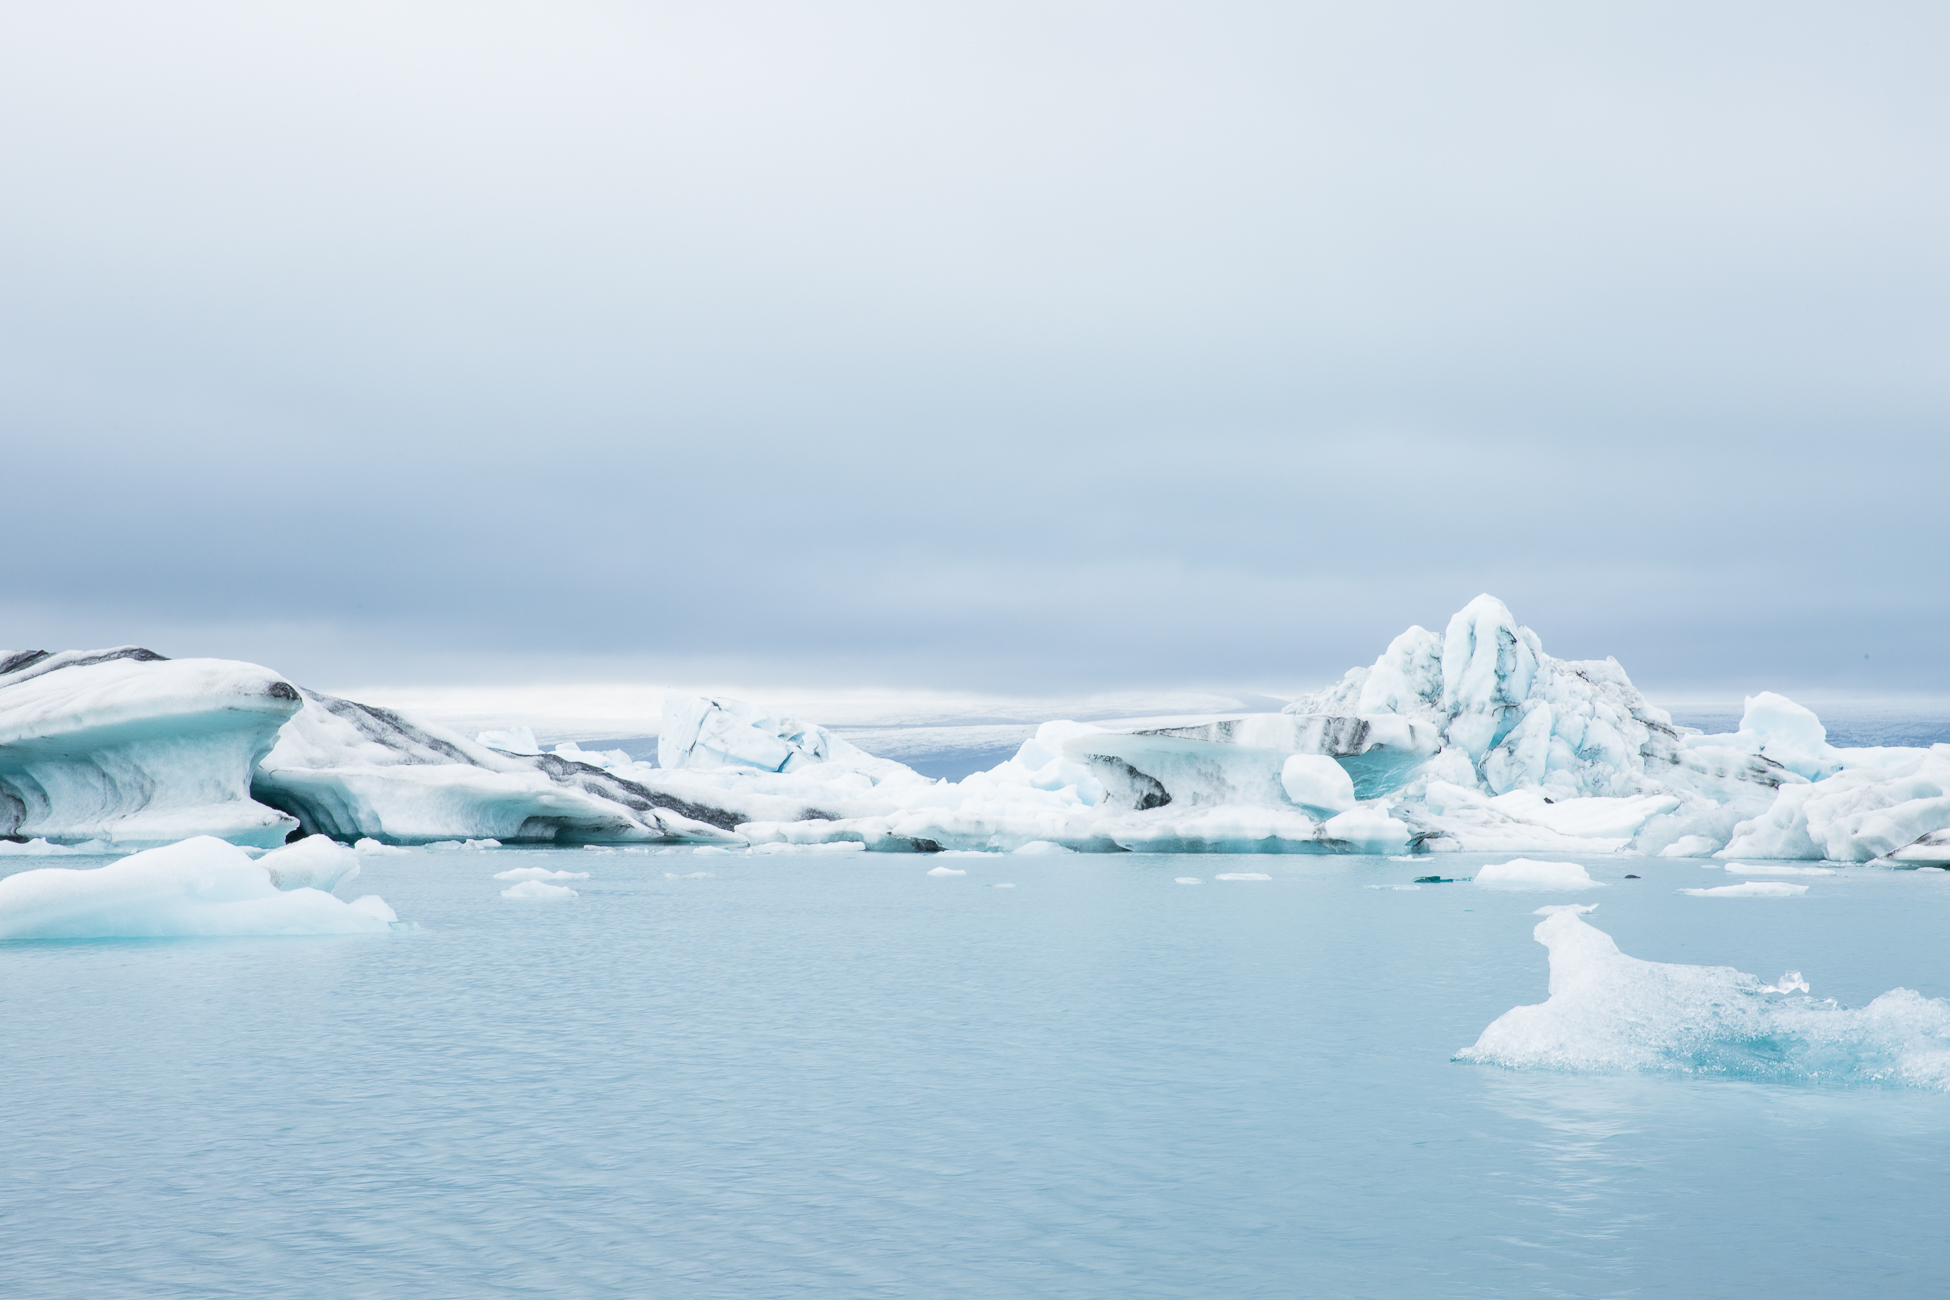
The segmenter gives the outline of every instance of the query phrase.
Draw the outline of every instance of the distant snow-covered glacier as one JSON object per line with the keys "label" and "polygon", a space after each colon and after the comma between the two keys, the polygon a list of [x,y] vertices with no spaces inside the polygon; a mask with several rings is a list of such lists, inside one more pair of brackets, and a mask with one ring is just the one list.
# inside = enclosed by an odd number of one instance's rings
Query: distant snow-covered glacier
{"label": "distant snow-covered glacier", "polygon": [[301,688],[259,665],[212,659],[169,660],[143,649],[0,654],[0,838],[139,847],[207,834],[250,847],[273,847],[298,833],[403,844],[486,837],[509,843],[859,844],[877,851],[1013,850],[1038,842],[1077,851],[1427,853],[1455,850],[1819,859],[1950,866],[1950,746],[1837,748],[1814,713],[1772,692],[1751,696],[1737,730],[1713,735],[1682,727],[1644,698],[1616,660],[1560,661],[1488,594],[1456,613],[1442,633],[1410,627],[1372,664],[1278,711],[1156,727],[1047,722],[1009,760],[955,782],[930,779],[816,725],[727,698],[667,697],[656,762],[564,744],[546,754],[520,729],[465,736],[430,722]]}

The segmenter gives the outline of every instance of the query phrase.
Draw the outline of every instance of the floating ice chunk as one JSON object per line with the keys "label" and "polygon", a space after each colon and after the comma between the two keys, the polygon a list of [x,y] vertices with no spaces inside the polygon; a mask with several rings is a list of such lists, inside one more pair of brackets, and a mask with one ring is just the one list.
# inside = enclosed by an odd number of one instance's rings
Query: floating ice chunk
{"label": "floating ice chunk", "polygon": [[[213,837],[199,836],[166,847],[135,853],[110,865],[88,870],[41,867],[0,880],[0,940],[348,934],[385,931],[397,918],[382,900],[371,896],[349,904],[322,890],[303,885],[280,890],[266,864],[274,855],[255,862],[242,848]],[[286,860],[294,877],[323,870],[328,856],[316,849]],[[348,859],[357,870],[356,855],[334,845]]]}
{"label": "floating ice chunk", "polygon": [[1262,873],[1246,872],[1220,873],[1215,875],[1215,880],[1228,881],[1268,881],[1272,879],[1270,875]]}
{"label": "floating ice chunk", "polygon": [[1025,855],[1056,855],[1069,854],[1074,851],[1049,840],[1034,840],[1019,846],[1012,851],[1016,854]]}
{"label": "floating ice chunk", "polygon": [[554,880],[586,880],[590,878],[590,872],[572,872],[532,866],[513,869],[496,873],[493,878],[498,880],[519,881]]}
{"label": "floating ice chunk", "polygon": [[547,884],[530,878],[503,890],[501,897],[520,900],[564,900],[578,897],[578,892],[568,887]]}
{"label": "floating ice chunk", "polygon": [[520,755],[539,755],[542,751],[531,728],[523,725],[507,729],[482,731],[475,739],[477,744],[505,753]]}
{"label": "floating ice chunk", "polygon": [[1314,754],[1293,754],[1284,760],[1280,773],[1280,783],[1289,800],[1298,806],[1326,818],[1355,807],[1356,800],[1352,779],[1343,765],[1329,756]]}
{"label": "floating ice chunk", "polygon": [[1387,853],[1405,846],[1410,835],[1409,827],[1403,822],[1390,816],[1384,808],[1374,804],[1363,804],[1330,818],[1321,826],[1319,834],[1323,841],[1332,841],[1344,851],[1375,855]]}
{"label": "floating ice chunk", "polygon": [[697,856],[716,855],[730,855],[735,851],[729,847],[711,846],[696,847],[692,852]]}
{"label": "floating ice chunk", "polygon": [[1547,916],[1563,913],[1574,914],[1588,914],[1596,911],[1599,904],[1556,904],[1542,906],[1533,910],[1532,915]]}
{"label": "floating ice chunk", "polygon": [[1912,842],[1887,854],[1887,860],[1904,865],[1918,865],[1926,867],[1939,867],[1950,866],[1950,830],[1937,830],[1924,835]]}
{"label": "floating ice chunk", "polygon": [[1798,991],[1805,993],[1810,991],[1810,987],[1799,971],[1787,971],[1776,984],[1758,986],[1761,992],[1789,993]]}
{"label": "floating ice chunk", "polygon": [[784,842],[775,842],[755,845],[748,851],[754,855],[803,854],[823,854],[861,852],[866,848],[864,843],[857,841],[835,841],[815,844],[799,844]]}
{"label": "floating ice chunk", "polygon": [[357,840],[352,847],[361,854],[376,855],[389,855],[410,854],[410,849],[387,845],[369,837]]}
{"label": "floating ice chunk", "polygon": [[612,854],[617,852],[616,848],[594,844],[582,846],[584,852],[595,852],[599,853]]}
{"label": "floating ice chunk", "polygon": [[1831,876],[1837,874],[1836,868],[1798,866],[1782,864],[1754,864],[1726,863],[1724,869],[1730,873],[1744,875],[1786,875]]}
{"label": "floating ice chunk", "polygon": [[1542,919],[1533,933],[1550,951],[1549,1000],[1515,1008],[1498,1017],[1458,1059],[1513,1067],[1585,1071],[1651,1070],[1846,1084],[1894,1083],[1950,1090],[1950,1003],[1896,988],[1857,1010],[1781,993],[1807,987],[1796,971],[1775,986],[1731,968],[1655,963],[1623,955],[1610,937],[1573,914],[1561,913]]}
{"label": "floating ice chunk", "polygon": [[715,879],[714,873],[700,871],[681,875],[679,873],[669,872],[664,873],[665,878],[670,880],[685,879]]}
{"label": "floating ice chunk", "polygon": [[947,877],[962,876],[966,874],[965,870],[951,868],[943,866],[937,866],[930,869],[926,874],[935,877]]}
{"label": "floating ice chunk", "polygon": [[1016,888],[1016,885],[1012,883],[998,883],[992,886],[993,888],[1002,889],[1011,889]]}
{"label": "floating ice chunk", "polygon": [[96,839],[72,845],[51,844],[46,838],[38,838],[22,842],[0,840],[0,856],[41,856],[96,855],[112,853],[116,850],[108,841]]}
{"label": "floating ice chunk", "polygon": [[1538,861],[1524,858],[1518,858],[1506,863],[1489,865],[1479,869],[1474,878],[1478,884],[1523,888],[1572,889],[1602,887],[1602,882],[1594,881],[1583,866],[1575,863]]}
{"label": "floating ice chunk", "polygon": [[1693,834],[1683,836],[1660,851],[1659,856],[1663,858],[1688,858],[1709,856],[1721,847],[1720,843],[1706,836]]}
{"label": "floating ice chunk", "polygon": [[1688,895],[1702,897],[1748,898],[1771,898],[1790,897],[1806,893],[1810,886],[1776,881],[1746,881],[1738,884],[1706,888],[1685,888],[1676,892]]}
{"label": "floating ice chunk", "polygon": [[1200,878],[1190,877],[1179,877],[1174,879],[1174,883],[1186,885],[1195,885],[1204,883]]}

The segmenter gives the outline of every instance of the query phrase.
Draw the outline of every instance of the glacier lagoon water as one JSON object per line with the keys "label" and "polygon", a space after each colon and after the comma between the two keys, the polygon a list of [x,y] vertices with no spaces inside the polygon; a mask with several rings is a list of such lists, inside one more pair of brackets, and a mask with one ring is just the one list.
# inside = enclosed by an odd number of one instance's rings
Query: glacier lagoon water
{"label": "glacier lagoon water", "polygon": [[[1708,899],[1674,891],[1734,879],[1687,861],[1581,858],[1605,888],[1571,894],[1502,892],[1466,884],[1389,889],[1431,869],[1462,876],[1486,859],[1269,858],[643,854],[507,850],[374,856],[352,892],[380,892],[419,932],[341,938],[0,944],[6,1119],[0,1144],[0,1295],[41,1296],[1197,1296],[1925,1296],[1950,1288],[1939,1198],[1950,1169],[1950,1095],[1895,1087],[1821,1087],[1721,1077],[1523,1073],[1451,1059],[1508,1007],[1544,999],[1546,953],[1529,935],[1542,902],[1600,902],[1594,921],[1637,958],[1806,973],[1816,993],[1856,1006],[1897,985],[1949,995],[1950,874],[1849,869],[1790,899]],[[530,864],[592,873],[569,901],[504,900],[492,873]],[[11,859],[0,871],[87,861]]]}

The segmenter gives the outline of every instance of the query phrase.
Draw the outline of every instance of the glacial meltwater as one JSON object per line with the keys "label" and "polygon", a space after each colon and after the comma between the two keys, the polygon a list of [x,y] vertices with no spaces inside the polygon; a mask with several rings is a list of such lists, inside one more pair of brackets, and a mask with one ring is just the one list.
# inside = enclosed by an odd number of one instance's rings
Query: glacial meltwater
{"label": "glacial meltwater", "polygon": [[[29,1297],[1569,1297],[1936,1296],[1950,1291],[1943,1194],[1950,1181],[1950,1094],[1943,1066],[1950,873],[1857,867],[1771,876],[1688,860],[1602,857],[1517,869],[1502,886],[1464,879],[1503,856],[1387,858],[580,851],[495,849],[370,853],[347,896],[380,894],[410,929],[316,937],[1,942],[0,1296]],[[0,870],[101,865],[109,858],[6,856]],[[1562,962],[1561,1000],[1484,1031],[1515,1007],[1544,1003],[1550,958]],[[1683,893],[1772,879],[1806,891]]]}

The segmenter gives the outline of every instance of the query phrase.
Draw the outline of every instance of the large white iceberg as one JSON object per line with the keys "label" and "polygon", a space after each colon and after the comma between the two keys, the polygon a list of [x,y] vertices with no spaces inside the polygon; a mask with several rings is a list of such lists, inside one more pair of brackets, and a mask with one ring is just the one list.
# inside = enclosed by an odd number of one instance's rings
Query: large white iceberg
{"label": "large white iceberg", "polygon": [[0,836],[75,841],[98,839],[125,846],[165,843],[200,834],[214,834],[237,843],[267,847],[282,844],[298,821],[251,798],[251,773],[299,707],[298,690],[269,669],[246,663],[209,659],[168,660],[137,646],[100,651],[0,653]]}
{"label": "large white iceberg", "polygon": [[255,859],[242,848],[215,837],[202,836],[137,853],[97,869],[40,868],[0,878],[0,940],[355,934],[387,931],[398,918],[377,895],[347,903],[329,891],[359,874],[357,853],[315,836]]}

